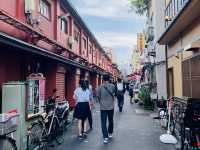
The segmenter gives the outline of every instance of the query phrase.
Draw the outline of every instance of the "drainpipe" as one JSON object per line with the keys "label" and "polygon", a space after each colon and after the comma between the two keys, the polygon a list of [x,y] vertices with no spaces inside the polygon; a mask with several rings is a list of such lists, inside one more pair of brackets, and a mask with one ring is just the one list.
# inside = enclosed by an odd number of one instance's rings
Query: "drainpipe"
{"label": "drainpipe", "polygon": [[168,49],[166,44],[165,47],[165,56],[166,70],[166,82],[167,96],[167,100],[169,97],[169,81],[168,68],[168,55],[167,57],[168,53],[167,51]]}

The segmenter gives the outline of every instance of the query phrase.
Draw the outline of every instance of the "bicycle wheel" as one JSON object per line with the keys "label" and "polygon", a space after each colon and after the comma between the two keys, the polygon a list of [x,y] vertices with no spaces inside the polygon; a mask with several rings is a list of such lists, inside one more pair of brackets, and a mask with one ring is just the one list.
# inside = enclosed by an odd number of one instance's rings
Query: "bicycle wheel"
{"label": "bicycle wheel", "polygon": [[38,122],[34,122],[31,126],[31,128],[29,128],[27,140],[27,149],[30,150],[34,149],[35,148],[40,146],[41,144],[43,133],[43,126],[41,122],[39,120]]}
{"label": "bicycle wheel", "polygon": [[167,126],[168,128],[168,123],[169,125],[170,133],[173,135],[175,135],[175,128],[176,124],[174,119],[171,113],[170,122],[170,124],[169,121],[169,115],[167,115]]}
{"label": "bicycle wheel", "polygon": [[17,147],[14,139],[11,138],[6,136],[0,136],[0,150],[17,150]]}
{"label": "bicycle wheel", "polygon": [[62,124],[60,127],[58,122],[55,118],[53,121],[51,133],[52,137],[54,137],[57,143],[58,144],[62,144],[64,141],[63,135],[64,127],[63,129]]}
{"label": "bicycle wheel", "polygon": [[182,148],[182,150],[192,150],[188,142],[185,142]]}
{"label": "bicycle wheel", "polygon": [[68,115],[69,117],[69,112],[67,112],[64,116],[62,120],[62,125],[61,126],[63,127],[63,131],[64,130],[68,127],[66,126],[70,124],[69,118]]}

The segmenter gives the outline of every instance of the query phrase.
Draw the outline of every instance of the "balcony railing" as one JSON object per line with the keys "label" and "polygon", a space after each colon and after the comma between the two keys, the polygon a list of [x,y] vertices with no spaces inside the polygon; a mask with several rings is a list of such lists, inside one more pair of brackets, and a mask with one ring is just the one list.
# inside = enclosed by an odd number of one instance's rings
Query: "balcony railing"
{"label": "balcony railing", "polygon": [[170,0],[170,1],[167,6],[165,10],[166,28],[169,24],[170,26],[170,24],[176,16],[177,16],[187,3],[187,2],[191,0]]}

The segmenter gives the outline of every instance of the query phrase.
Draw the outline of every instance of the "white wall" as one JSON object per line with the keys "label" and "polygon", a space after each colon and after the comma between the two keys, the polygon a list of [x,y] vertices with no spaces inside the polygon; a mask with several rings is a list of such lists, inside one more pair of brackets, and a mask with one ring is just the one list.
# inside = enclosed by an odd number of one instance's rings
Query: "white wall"
{"label": "white wall", "polygon": [[[157,42],[159,38],[160,38],[162,34],[165,30],[165,20],[164,22],[165,14],[165,1],[163,0],[152,0],[153,10],[154,15],[153,22],[155,35],[155,39],[154,43],[157,43],[156,46],[156,62],[160,62],[165,61],[165,46],[162,46],[158,44]],[[157,89],[158,93],[159,100],[162,96],[165,98],[167,98],[166,76],[166,64],[164,63],[162,63],[156,66]]]}

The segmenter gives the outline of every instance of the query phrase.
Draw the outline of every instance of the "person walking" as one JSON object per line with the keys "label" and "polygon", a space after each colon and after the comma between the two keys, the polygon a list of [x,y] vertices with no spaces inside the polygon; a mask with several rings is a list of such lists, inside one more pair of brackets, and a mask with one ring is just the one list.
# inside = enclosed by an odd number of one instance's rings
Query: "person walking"
{"label": "person walking", "polygon": [[87,88],[90,92],[90,112],[88,116],[88,120],[90,128],[89,130],[90,132],[93,128],[93,124],[92,113],[93,101],[93,97],[92,86],[90,85],[88,80],[86,80],[86,84]]}
{"label": "person walking", "polygon": [[[86,120],[88,117],[90,113],[90,108],[89,104],[90,98],[90,92],[87,88],[86,84],[84,80],[80,80],[79,85],[81,86],[74,90],[74,96],[73,96],[76,101],[76,105],[74,113],[74,118],[77,118],[78,120],[78,137],[79,139],[86,138],[87,134],[86,133],[87,129],[87,125]],[[83,123],[83,128],[82,126]]]}
{"label": "person walking", "polygon": [[117,98],[118,102],[119,112],[122,112],[123,107],[124,103],[124,97],[125,89],[121,79],[119,78],[117,81],[116,87],[117,91]]}
{"label": "person walking", "polygon": [[133,99],[134,93],[133,92],[134,88],[134,84],[133,83],[129,83],[129,91],[130,103],[133,104]]}
{"label": "person walking", "polygon": [[[114,112],[114,102],[115,86],[111,83],[108,81],[110,80],[109,75],[104,75],[103,78],[103,84],[99,87],[97,89],[97,97],[100,104],[101,122],[102,133],[103,135],[104,141],[103,139],[104,144],[107,144],[109,142],[109,138],[112,138],[114,122],[113,120]],[[107,126],[107,119],[109,123],[108,128]]]}

